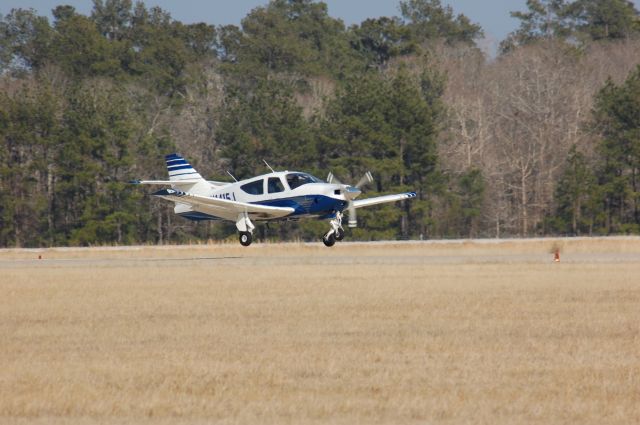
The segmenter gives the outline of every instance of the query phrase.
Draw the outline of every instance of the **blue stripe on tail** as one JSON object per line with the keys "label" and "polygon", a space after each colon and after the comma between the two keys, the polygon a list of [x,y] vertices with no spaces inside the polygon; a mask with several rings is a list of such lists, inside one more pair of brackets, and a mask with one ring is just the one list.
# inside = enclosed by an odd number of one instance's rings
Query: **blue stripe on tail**
{"label": "blue stripe on tail", "polygon": [[187,169],[192,169],[193,167],[189,164],[185,165],[178,165],[174,166],[172,165],[168,165],[168,170],[171,171]]}
{"label": "blue stripe on tail", "polygon": [[[169,175],[169,179],[173,181],[178,181],[182,179],[202,179],[201,175],[194,169],[190,163],[181,156],[175,153],[165,155],[165,160],[167,167]],[[178,177],[181,176],[185,176],[189,174],[189,177]]]}
{"label": "blue stripe on tail", "polygon": [[181,165],[187,165],[189,164],[186,160],[182,159],[177,159],[173,160],[170,160],[166,161],[166,162],[168,166]]}

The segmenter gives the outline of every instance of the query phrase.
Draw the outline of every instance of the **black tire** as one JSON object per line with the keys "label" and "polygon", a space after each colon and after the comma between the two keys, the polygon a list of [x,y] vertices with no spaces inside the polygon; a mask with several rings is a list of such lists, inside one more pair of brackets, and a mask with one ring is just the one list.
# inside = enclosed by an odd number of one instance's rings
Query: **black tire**
{"label": "black tire", "polygon": [[325,246],[330,247],[331,247],[335,244],[336,240],[334,233],[331,233],[331,234],[327,236],[323,236],[322,240]]}
{"label": "black tire", "polygon": [[252,242],[252,234],[249,232],[240,232],[239,235],[239,240],[241,245],[247,247],[245,246],[249,246]]}
{"label": "black tire", "polygon": [[344,229],[340,228],[339,227],[335,233],[335,240],[337,241],[341,241],[343,240],[345,236],[345,232]]}

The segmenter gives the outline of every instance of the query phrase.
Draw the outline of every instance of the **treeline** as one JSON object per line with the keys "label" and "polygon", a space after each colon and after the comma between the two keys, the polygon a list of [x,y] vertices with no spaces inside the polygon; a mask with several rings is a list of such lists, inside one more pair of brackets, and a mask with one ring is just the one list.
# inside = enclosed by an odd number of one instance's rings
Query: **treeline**
{"label": "treeline", "polygon": [[[325,3],[306,0],[274,0],[249,12],[239,27],[178,23],[163,9],[125,0],[95,0],[91,16],[80,15],[70,5],[54,8],[52,22],[30,10],[15,9],[0,19],[0,246],[32,246],[155,243],[226,237],[235,233],[233,224],[192,223],[174,216],[170,206],[125,183],[133,178],[165,178],[164,154],[176,151],[189,158],[203,176],[225,180],[227,169],[240,179],[266,172],[262,158],[276,168],[305,170],[324,178],[329,170],[347,182],[357,181],[367,169],[377,178],[367,194],[416,190],[417,200],[363,211],[352,237],[361,239],[522,236],[554,234],[640,233],[639,191],[640,143],[640,15],[630,2],[621,0],[528,1],[528,11],[514,13],[522,25],[501,44],[499,57],[490,60],[477,46],[483,29],[436,0],[400,0],[400,16],[371,19],[350,27],[329,15]],[[327,223],[305,222],[259,228],[261,237],[316,239]]]}

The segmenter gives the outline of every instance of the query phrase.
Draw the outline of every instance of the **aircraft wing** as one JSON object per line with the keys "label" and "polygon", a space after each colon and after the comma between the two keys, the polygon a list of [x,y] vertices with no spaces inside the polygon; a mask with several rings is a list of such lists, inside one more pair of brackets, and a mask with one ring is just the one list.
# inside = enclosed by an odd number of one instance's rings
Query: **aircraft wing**
{"label": "aircraft wing", "polygon": [[382,203],[393,202],[413,198],[417,196],[415,192],[407,192],[407,193],[387,195],[359,200],[352,201],[355,208],[359,208]]}
{"label": "aircraft wing", "polygon": [[153,193],[153,195],[175,202],[192,206],[196,210],[210,213],[215,216],[235,221],[240,213],[247,213],[253,218],[260,218],[264,219],[273,218],[280,218],[292,214],[295,210],[289,207],[276,207],[240,202],[224,199],[207,197],[188,193],[173,189],[164,189]]}

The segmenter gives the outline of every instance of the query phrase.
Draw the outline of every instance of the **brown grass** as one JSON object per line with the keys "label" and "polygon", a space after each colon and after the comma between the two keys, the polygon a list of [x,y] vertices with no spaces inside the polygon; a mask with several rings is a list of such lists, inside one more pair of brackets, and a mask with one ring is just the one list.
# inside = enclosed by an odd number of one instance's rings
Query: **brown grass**
{"label": "brown grass", "polygon": [[[0,423],[341,423],[452,423],[497,424],[531,423],[622,424],[640,423],[640,239],[618,239],[440,243],[380,245],[340,244],[329,250],[318,244],[255,245],[249,248],[222,245],[168,248],[57,250],[4,250],[0,254]],[[554,265],[550,252],[552,244],[561,244],[562,262]]]}

